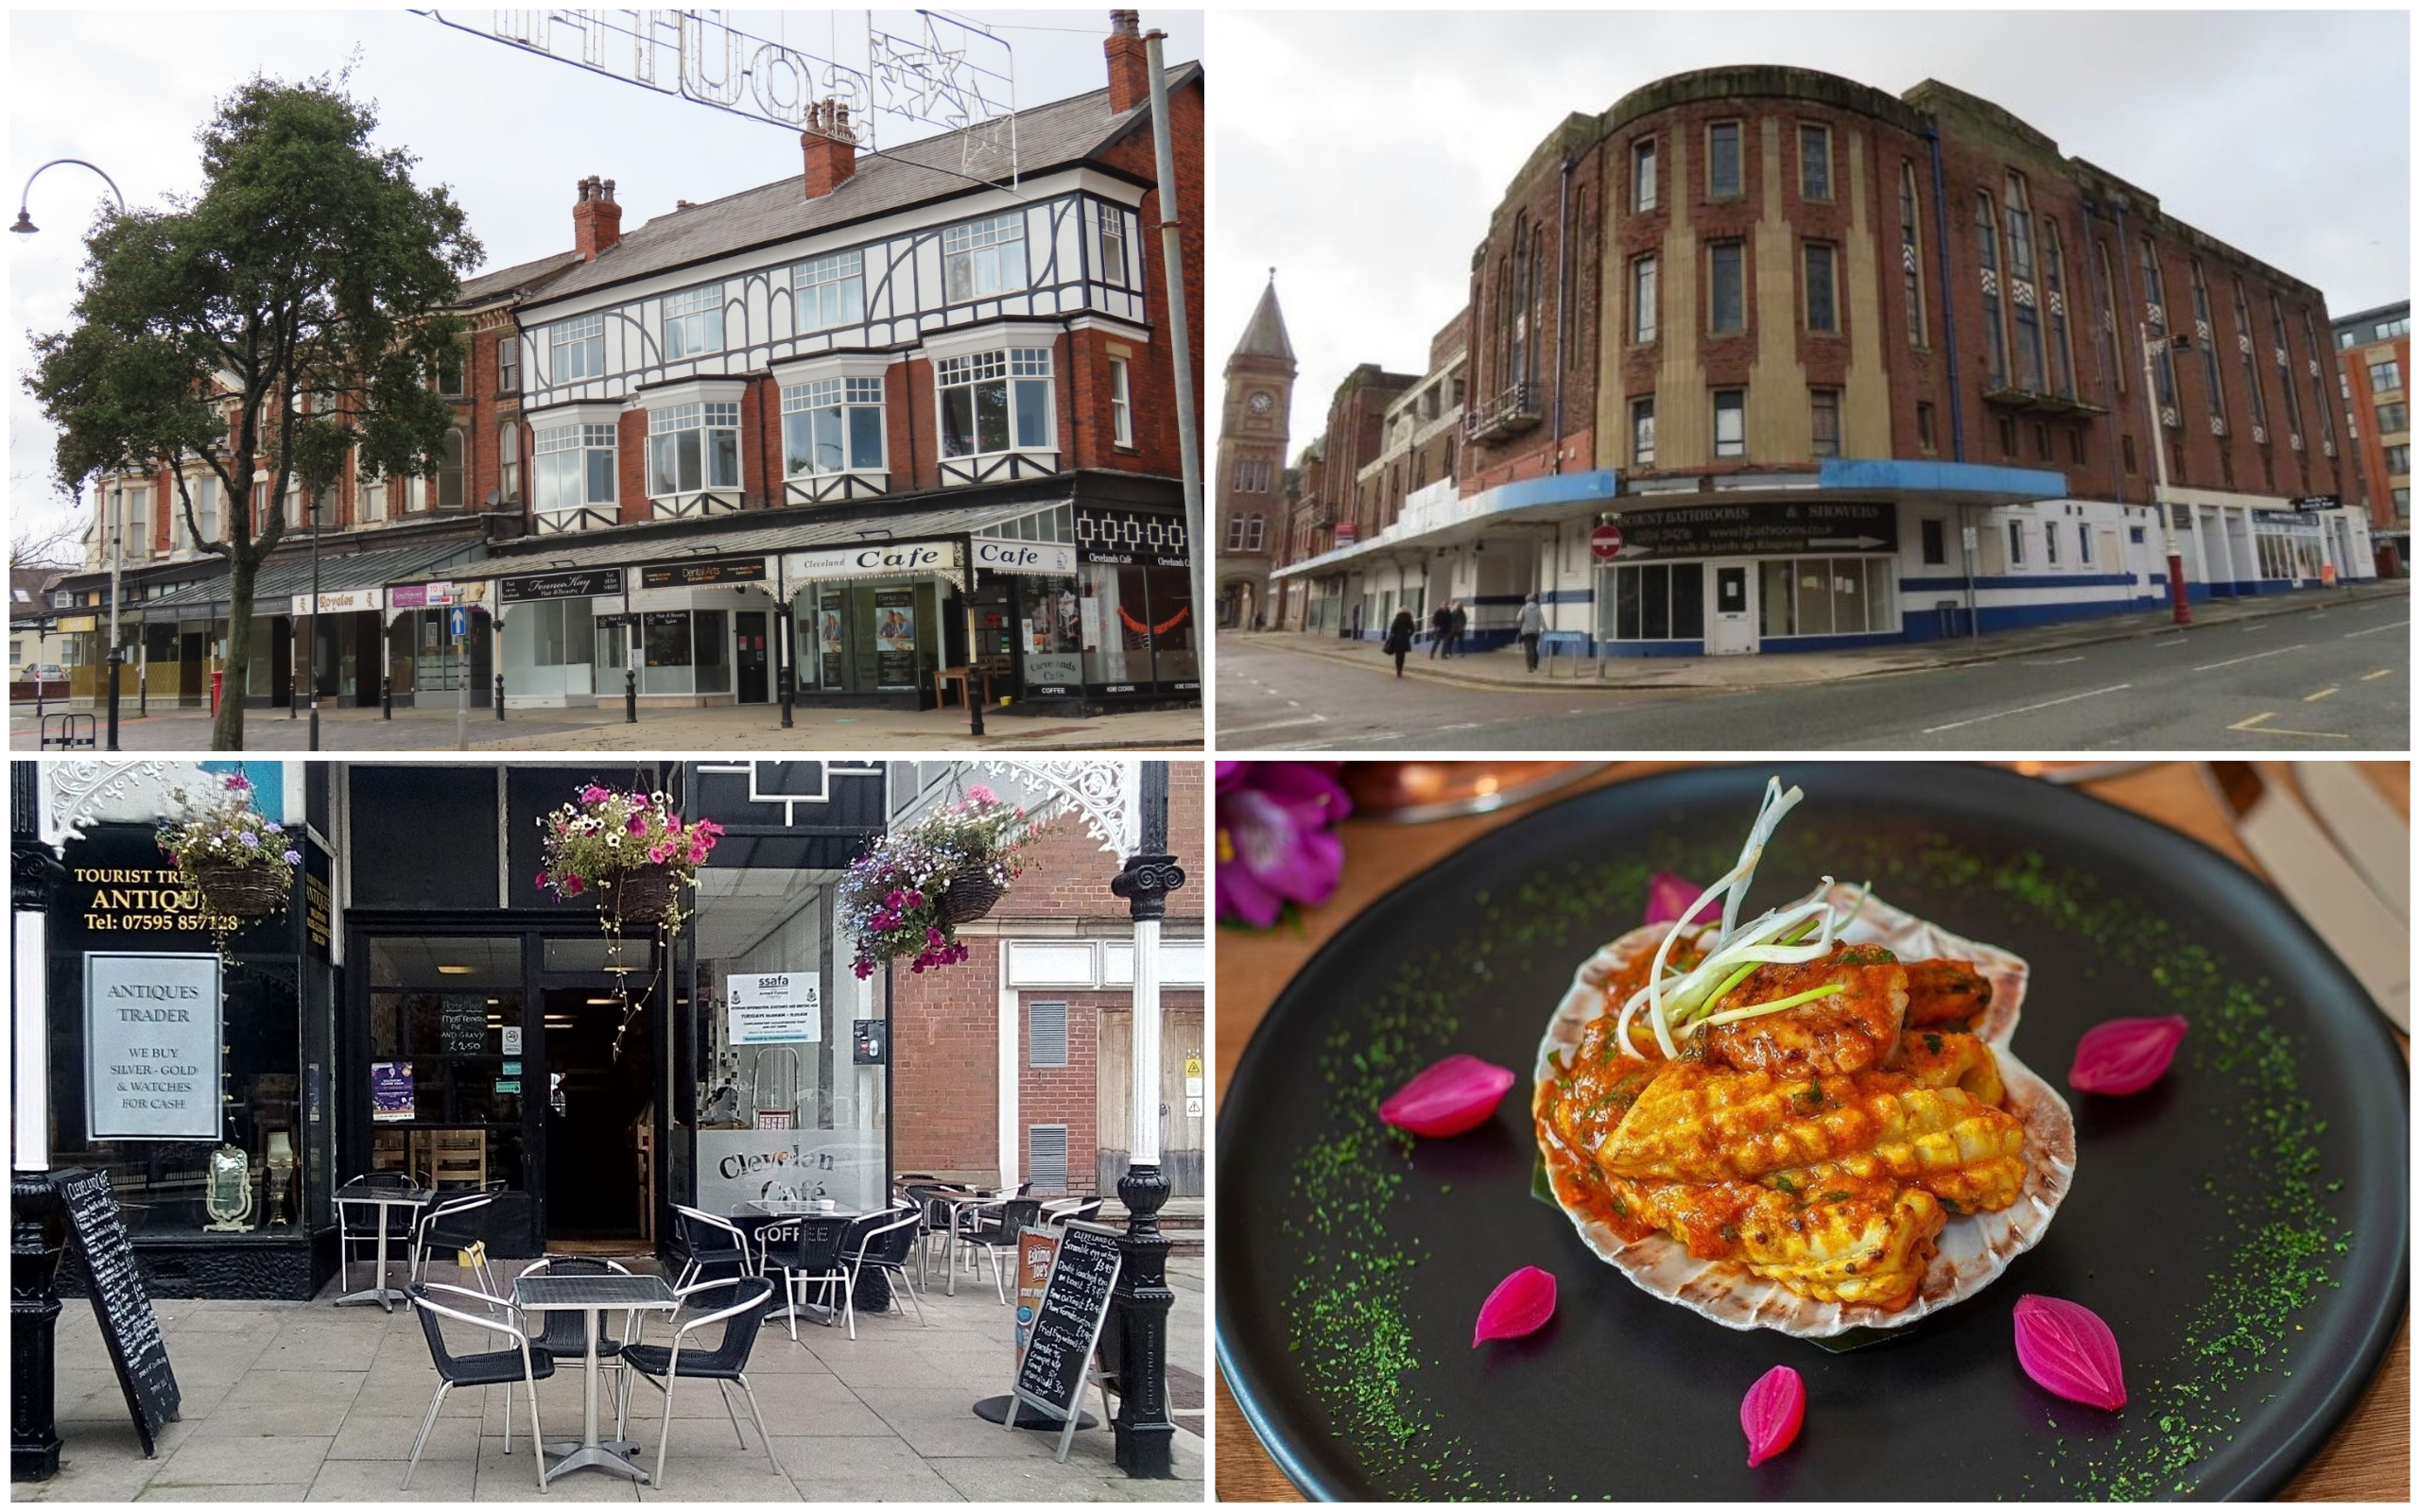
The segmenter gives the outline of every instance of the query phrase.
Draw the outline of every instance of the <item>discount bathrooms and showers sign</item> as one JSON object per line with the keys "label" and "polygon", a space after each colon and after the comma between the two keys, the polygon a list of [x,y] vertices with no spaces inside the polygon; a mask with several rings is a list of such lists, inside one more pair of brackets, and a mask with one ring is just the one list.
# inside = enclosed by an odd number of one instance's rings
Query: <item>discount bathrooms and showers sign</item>
{"label": "discount bathrooms and showers sign", "polygon": [[221,963],[216,954],[86,954],[86,1066],[89,1139],[210,1140],[220,1132]]}

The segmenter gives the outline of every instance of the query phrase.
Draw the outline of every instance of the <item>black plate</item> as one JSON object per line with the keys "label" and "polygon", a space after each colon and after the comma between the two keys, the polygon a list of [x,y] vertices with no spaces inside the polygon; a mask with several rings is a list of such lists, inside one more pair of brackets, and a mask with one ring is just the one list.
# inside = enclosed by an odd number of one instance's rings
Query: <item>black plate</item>
{"label": "black plate", "polygon": [[[1711,880],[1736,856],[1771,767],[1708,767],[1596,789],[1495,831],[1354,919],[1292,981],[1249,1044],[1219,1112],[1217,1331],[1219,1360],[1246,1417],[1295,1484],[1317,1497],[1945,1498],[2259,1497],[2276,1492],[2348,1412],[2386,1349],[2405,1303],[2407,1064],[2382,1017],[2323,944],[2257,880],[2198,843],[2083,796],[1995,769],[1926,763],[1781,768],[1808,793],[1766,855],[1753,908],[1785,900],[1830,871],[1958,933],[2015,950],[2033,969],[2014,1050],[2063,1091],[2078,1036],[2102,1018],[2184,1012],[2194,1024],[2167,1079],[2132,1099],[2075,1096],[2080,1149],[2074,1187],[2040,1245],[1978,1297],[1861,1349],[1837,1351],[1767,1332],[1737,1332],[1648,1296],[1585,1251],[1562,1212],[1532,1196],[1528,1075],[1547,1020],[1580,959],[1639,919],[1650,868]],[[2061,1400],[2031,1383],[2014,1358],[2011,1307],[2028,1291],[2066,1297],[2097,1310],[2121,1341],[2131,1401],[2116,1416]],[[1521,1077],[1492,1123],[1457,1140],[1409,1143],[1376,1123],[1374,1103],[1419,1067],[1459,1049],[1516,1069]],[[1809,1393],[1805,1431],[1790,1452],[1751,1471],[1737,1414],[1745,1389],[1776,1363],[1796,1367]],[[1558,1276],[1558,1315],[1531,1339],[1469,1347],[1476,1309],[1498,1280],[1526,1263]]]}

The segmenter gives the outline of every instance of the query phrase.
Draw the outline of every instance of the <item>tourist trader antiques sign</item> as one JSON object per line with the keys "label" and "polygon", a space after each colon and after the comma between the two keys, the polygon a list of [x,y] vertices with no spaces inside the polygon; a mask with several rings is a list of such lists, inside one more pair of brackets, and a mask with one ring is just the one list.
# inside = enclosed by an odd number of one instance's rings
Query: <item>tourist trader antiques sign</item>
{"label": "tourist trader antiques sign", "polygon": [[1651,558],[1841,554],[1896,551],[1898,535],[1895,507],[1886,503],[1808,502],[1782,504],[1718,504],[1628,511],[1617,517],[1622,539],[1616,555],[1623,562]]}
{"label": "tourist trader antiques sign", "polygon": [[89,953],[85,955],[87,1123],[89,1140],[214,1140],[220,1134],[221,989],[219,957],[215,954]]}

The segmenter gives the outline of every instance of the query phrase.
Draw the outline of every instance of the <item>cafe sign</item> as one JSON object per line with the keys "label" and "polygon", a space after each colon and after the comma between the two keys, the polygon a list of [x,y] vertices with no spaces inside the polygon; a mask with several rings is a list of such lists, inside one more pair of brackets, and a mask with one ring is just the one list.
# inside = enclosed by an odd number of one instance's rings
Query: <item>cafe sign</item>
{"label": "cafe sign", "polygon": [[1074,546],[1035,541],[977,539],[974,543],[976,566],[996,572],[1062,576],[1075,576],[1079,563]]}
{"label": "cafe sign", "polygon": [[499,578],[500,601],[505,604],[619,594],[622,591],[622,576],[619,568],[598,568]]}
{"label": "cafe sign", "polygon": [[889,576],[956,576],[962,571],[963,562],[959,544],[955,541],[920,541],[916,542],[874,542],[786,554],[783,557],[783,570],[787,580],[851,579]]}
{"label": "cafe sign", "polygon": [[220,1134],[221,982],[219,957],[215,954],[88,953],[85,957],[86,1014],[85,1044],[88,1140],[212,1140]]}

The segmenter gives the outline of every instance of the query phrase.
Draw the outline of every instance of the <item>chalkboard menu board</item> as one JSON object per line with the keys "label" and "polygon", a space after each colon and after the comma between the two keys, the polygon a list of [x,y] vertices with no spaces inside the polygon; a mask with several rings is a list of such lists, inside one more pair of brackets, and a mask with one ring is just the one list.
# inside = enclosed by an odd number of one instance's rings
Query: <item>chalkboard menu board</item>
{"label": "chalkboard menu board", "polygon": [[486,1050],[487,1001],[483,993],[447,993],[441,997],[441,1038],[442,1054],[450,1055],[478,1055]]}
{"label": "chalkboard menu board", "polygon": [[1121,1262],[1115,1230],[1098,1227],[1071,1224],[1066,1227],[1033,1320],[1013,1388],[1015,1397],[1057,1418],[1076,1418],[1091,1356],[1109,1311]]}
{"label": "chalkboard menu board", "polygon": [[56,1181],[65,1216],[89,1277],[89,1296],[147,1458],[152,1455],[161,1425],[179,1418],[181,1399],[158,1321],[144,1284],[106,1172],[72,1170],[60,1173]]}

